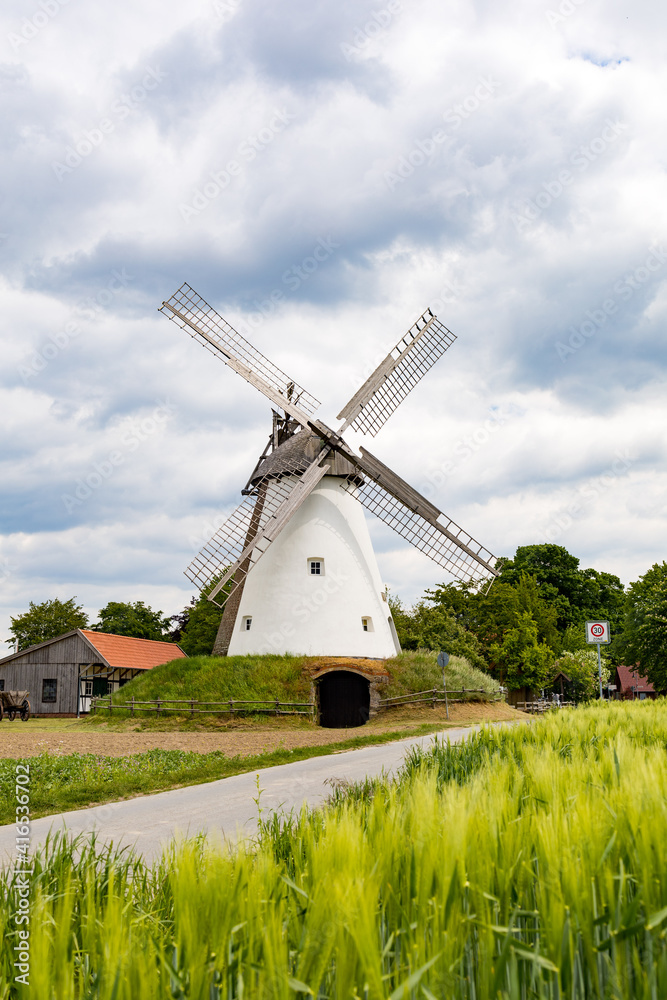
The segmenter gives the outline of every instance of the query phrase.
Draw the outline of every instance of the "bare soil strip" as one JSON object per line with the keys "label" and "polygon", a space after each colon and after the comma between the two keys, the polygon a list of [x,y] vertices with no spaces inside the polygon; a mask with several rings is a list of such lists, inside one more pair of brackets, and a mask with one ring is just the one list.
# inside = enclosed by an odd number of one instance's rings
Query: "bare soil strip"
{"label": "bare soil strip", "polygon": [[[440,729],[447,725],[444,705],[433,708],[419,706],[391,710],[371,720],[365,726],[349,729],[325,729],[311,725],[291,723],[288,719],[275,722],[245,720],[221,725],[217,728],[175,728],[175,719],[166,730],[142,728],[135,722],[112,728],[105,724],[93,727],[85,722],[71,719],[53,720],[31,720],[24,724],[17,721],[0,726],[0,758],[28,757],[47,752],[61,755],[75,753],[105,756],[125,756],[155,749],[183,750],[204,753],[221,751],[230,757],[245,757],[276,750],[333,744],[357,737],[379,735],[390,732],[398,732],[405,737],[424,731],[425,725]],[[518,720],[527,716],[503,704],[468,703],[450,706],[450,724],[459,726],[488,721]]]}

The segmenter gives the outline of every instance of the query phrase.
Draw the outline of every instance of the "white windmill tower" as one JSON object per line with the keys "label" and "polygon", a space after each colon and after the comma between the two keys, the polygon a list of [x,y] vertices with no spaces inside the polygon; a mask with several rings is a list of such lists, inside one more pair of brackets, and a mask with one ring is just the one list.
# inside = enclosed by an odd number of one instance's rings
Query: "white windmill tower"
{"label": "white windmill tower", "polygon": [[371,511],[443,568],[466,580],[493,580],[496,558],[449,518],[364,448],[357,454],[340,436],[349,427],[374,436],[402,401],[456,338],[427,309],[337,416],[343,423],[337,432],[312,417],[320,403],[259,353],[186,283],[159,309],[261,392],[280,410],[274,410],[272,435],[243,492],[245,498],[187,568],[185,575],[201,589],[216,581],[207,598],[225,609],[213,654],[290,653],[318,656],[380,658],[392,656],[400,649],[362,508]]}

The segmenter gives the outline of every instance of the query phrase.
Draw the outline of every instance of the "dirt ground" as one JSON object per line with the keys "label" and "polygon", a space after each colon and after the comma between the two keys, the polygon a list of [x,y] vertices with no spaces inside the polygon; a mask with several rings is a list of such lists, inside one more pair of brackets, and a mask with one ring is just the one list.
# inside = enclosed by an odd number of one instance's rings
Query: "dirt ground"
{"label": "dirt ground", "polygon": [[324,729],[308,723],[285,719],[243,720],[221,724],[214,729],[166,722],[159,730],[153,722],[150,727],[134,722],[92,725],[85,720],[67,719],[32,719],[25,723],[18,721],[0,725],[0,757],[21,757],[34,756],[46,751],[57,754],[92,753],[107,756],[123,756],[156,748],[185,750],[203,753],[222,751],[229,757],[254,755],[277,750],[339,743],[352,738],[394,732],[406,737],[426,731],[432,727],[443,728],[489,721],[528,719],[526,715],[502,703],[474,703],[450,705],[450,716],[448,724],[444,707],[409,707],[393,709],[370,720],[365,726],[349,729]]}

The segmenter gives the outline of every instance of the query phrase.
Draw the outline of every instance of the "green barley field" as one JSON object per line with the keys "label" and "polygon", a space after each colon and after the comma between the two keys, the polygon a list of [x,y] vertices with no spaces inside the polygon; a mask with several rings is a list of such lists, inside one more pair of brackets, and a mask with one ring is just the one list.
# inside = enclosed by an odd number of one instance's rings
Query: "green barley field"
{"label": "green barley field", "polygon": [[667,702],[659,701],[564,710],[531,724],[479,732],[460,748],[441,743],[410,758],[397,781],[337,789],[327,810],[278,819],[264,815],[259,839],[229,853],[199,841],[179,847],[150,869],[128,854],[101,853],[57,842],[38,860],[32,882],[30,987],[13,984],[14,909],[11,876],[4,877],[1,901],[1,997],[122,999],[176,998],[262,1000],[313,997],[340,1000],[419,998],[527,1000],[531,998],[661,1000],[667,996]]}

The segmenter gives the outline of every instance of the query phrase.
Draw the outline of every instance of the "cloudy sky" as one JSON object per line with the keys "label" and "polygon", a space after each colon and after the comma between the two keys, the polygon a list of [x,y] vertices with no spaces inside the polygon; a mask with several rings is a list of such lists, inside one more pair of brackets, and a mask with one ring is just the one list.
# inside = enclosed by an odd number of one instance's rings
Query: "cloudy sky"
{"label": "cloudy sky", "polygon": [[[647,0],[514,0],[510,3],[358,0],[211,0],[93,3],[76,0],[5,0],[0,46],[3,106],[0,244],[2,271],[1,632],[32,601],[75,596],[92,615],[110,600],[143,600],[171,615],[194,593],[181,572],[231,508],[269,433],[267,401],[156,311],[186,280],[261,350],[322,401],[321,416],[329,424],[366,375],[428,305],[457,336],[456,343],[368,446],[495,553],[510,556],[518,545],[555,540],[591,566],[631,581],[666,554],[667,135],[664,124],[666,10]],[[376,522],[371,528],[385,582],[408,602],[444,578],[443,572]]]}

